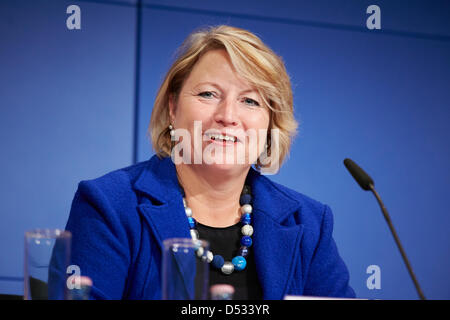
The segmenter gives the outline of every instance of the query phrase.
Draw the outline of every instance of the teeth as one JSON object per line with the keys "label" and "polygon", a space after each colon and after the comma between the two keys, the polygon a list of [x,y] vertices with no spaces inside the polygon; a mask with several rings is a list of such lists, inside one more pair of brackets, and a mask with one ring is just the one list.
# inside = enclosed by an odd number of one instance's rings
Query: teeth
{"label": "teeth", "polygon": [[236,142],[238,138],[225,135],[225,136],[221,134],[208,134],[210,138],[212,138],[214,140],[223,140],[232,142]]}

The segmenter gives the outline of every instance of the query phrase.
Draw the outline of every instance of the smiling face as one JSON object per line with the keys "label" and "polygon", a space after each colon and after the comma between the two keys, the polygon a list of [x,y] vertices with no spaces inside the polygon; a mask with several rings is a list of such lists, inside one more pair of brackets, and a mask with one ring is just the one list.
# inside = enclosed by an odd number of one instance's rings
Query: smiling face
{"label": "smiling face", "polygon": [[[255,162],[264,148],[270,117],[270,110],[265,106],[258,92],[236,73],[226,51],[221,49],[207,51],[198,61],[185,81],[176,99],[169,99],[170,119],[175,129],[186,129],[190,134],[191,140],[187,142],[191,149],[191,163],[197,163],[194,159],[202,159],[201,165],[209,165],[219,169],[231,169],[240,166],[248,167]],[[198,139],[201,134],[201,148],[194,148],[196,136]],[[199,130],[197,120],[201,125],[201,133]]]}

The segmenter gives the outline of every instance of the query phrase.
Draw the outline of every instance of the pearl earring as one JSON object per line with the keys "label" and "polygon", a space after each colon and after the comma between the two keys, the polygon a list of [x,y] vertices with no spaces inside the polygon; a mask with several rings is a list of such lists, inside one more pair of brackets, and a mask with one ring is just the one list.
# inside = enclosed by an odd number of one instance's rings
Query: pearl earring
{"label": "pearl earring", "polygon": [[175,130],[173,130],[173,127],[171,123],[169,126],[170,131],[170,135],[173,137],[175,134]]}

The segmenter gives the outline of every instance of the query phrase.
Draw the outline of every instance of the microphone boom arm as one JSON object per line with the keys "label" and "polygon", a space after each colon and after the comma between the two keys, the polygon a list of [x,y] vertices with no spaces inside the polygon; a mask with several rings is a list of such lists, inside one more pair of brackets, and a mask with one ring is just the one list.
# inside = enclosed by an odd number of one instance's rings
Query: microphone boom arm
{"label": "microphone boom arm", "polygon": [[384,217],[389,227],[399,250],[410,275],[412,279],[417,292],[421,300],[425,300],[426,299],[416,277],[414,273],[410,263],[408,259],[398,236],[393,225],[387,210],[382,201],[378,193],[375,189],[373,184],[369,184],[370,191],[373,193],[382,211]]}

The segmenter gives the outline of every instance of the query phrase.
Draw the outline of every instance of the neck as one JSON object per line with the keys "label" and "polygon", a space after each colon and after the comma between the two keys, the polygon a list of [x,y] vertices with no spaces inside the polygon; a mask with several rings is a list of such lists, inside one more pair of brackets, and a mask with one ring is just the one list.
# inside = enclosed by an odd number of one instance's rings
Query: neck
{"label": "neck", "polygon": [[226,227],[239,222],[240,216],[240,208],[239,199],[250,167],[243,167],[242,170],[226,170],[219,172],[213,168],[195,165],[178,164],[176,168],[179,181],[184,190],[187,203],[193,212],[193,217],[199,222],[205,225],[216,227]]}

